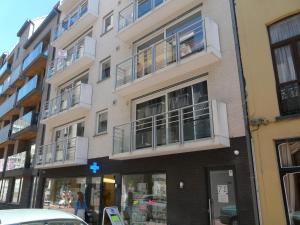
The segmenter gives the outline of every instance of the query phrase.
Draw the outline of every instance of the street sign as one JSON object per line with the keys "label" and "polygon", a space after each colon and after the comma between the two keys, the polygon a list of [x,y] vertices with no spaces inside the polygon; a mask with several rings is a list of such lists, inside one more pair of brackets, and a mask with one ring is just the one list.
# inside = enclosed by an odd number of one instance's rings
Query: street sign
{"label": "street sign", "polygon": [[119,212],[118,208],[115,206],[113,207],[108,207],[104,208],[102,221],[102,225],[104,225],[105,214],[107,214],[107,216],[108,216],[111,223],[111,225],[124,225],[124,223]]}

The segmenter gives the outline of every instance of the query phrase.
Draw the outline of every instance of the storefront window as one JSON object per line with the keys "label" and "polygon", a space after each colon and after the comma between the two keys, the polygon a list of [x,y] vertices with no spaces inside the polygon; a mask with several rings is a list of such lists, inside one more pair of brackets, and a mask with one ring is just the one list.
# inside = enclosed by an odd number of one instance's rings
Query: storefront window
{"label": "storefront window", "polygon": [[69,212],[70,213],[74,213],[74,207],[76,203],[77,199],[77,192],[81,192],[85,193],[86,185],[86,178],[60,178],[58,179],[47,179],[46,182],[44,192],[44,205],[43,203],[44,208],[58,209]]}
{"label": "storefront window", "polygon": [[289,142],[285,142],[278,145],[278,153],[279,159],[280,169],[282,176],[282,181],[285,197],[284,195],[289,221],[289,225],[299,225],[300,223],[300,165],[300,141],[293,141]]}
{"label": "storefront window", "polygon": [[100,211],[100,207],[101,187],[101,177],[93,177],[92,180],[91,188],[90,203],[90,211],[91,215],[88,217],[90,218],[89,223],[92,224],[100,224],[99,218],[100,214],[99,209]]}
{"label": "storefront window", "polygon": [[167,225],[167,208],[166,185],[166,174],[141,174],[139,175],[127,175],[123,176],[122,185],[122,193],[121,204],[122,214],[125,222],[129,225],[141,224],[146,225]]}
{"label": "storefront window", "polygon": [[23,182],[23,178],[17,178],[16,180],[15,178],[14,186],[14,190],[12,200],[11,202],[17,204],[20,202],[21,195]]}

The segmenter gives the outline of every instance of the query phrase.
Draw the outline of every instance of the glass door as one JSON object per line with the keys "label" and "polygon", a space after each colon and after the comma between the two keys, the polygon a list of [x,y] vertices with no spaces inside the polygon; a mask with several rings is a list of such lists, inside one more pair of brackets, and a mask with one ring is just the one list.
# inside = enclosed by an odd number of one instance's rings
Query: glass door
{"label": "glass door", "polygon": [[209,170],[209,179],[210,183],[209,192],[210,196],[209,203],[210,225],[238,225],[238,215],[236,199],[235,184],[235,180],[233,170]]}

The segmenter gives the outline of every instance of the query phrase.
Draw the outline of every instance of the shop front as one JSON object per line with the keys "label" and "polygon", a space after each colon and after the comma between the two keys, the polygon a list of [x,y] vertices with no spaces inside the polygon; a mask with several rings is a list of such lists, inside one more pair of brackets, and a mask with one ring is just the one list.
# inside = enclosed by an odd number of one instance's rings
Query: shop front
{"label": "shop front", "polygon": [[[103,208],[110,206],[118,206],[125,223],[129,225],[195,225],[202,224],[207,225],[211,224],[218,225],[250,225],[254,224],[249,172],[246,150],[245,139],[242,137],[231,139],[231,148],[204,151],[128,160],[112,160],[108,158],[90,159],[87,166],[51,169],[42,171],[41,176],[43,181],[42,191],[43,195],[40,199],[40,207],[60,209],[65,211],[74,212],[74,208],[77,197],[77,192],[83,192],[88,206],[88,223],[93,224],[101,224]],[[239,150],[239,155],[234,154],[234,150]]]}

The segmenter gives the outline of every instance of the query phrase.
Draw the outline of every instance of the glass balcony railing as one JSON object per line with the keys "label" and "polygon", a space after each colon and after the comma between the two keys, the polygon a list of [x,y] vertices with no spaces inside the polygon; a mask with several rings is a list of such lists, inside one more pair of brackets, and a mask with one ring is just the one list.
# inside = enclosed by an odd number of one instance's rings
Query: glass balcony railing
{"label": "glass balcony railing", "polygon": [[119,15],[119,19],[118,23],[119,31],[123,30],[125,28],[136,21],[138,19],[142,17],[148,13],[154,10],[155,10],[155,8],[163,3],[168,0],[146,0],[144,1],[134,1],[122,10],[120,11]]}
{"label": "glass balcony railing", "polygon": [[46,165],[56,163],[63,163],[66,161],[75,161],[75,157],[76,151],[79,151],[77,144],[81,142],[78,140],[82,137],[74,137],[72,138],[68,138],[48,145],[40,146],[39,152],[43,153],[37,156],[37,165]]}
{"label": "glass balcony railing", "polygon": [[1,129],[0,130],[0,144],[1,144],[8,140],[10,136],[11,130],[11,124],[10,124],[6,126]]}
{"label": "glass balcony railing", "polygon": [[5,159],[3,158],[1,159],[0,160],[0,172],[3,172],[4,170],[5,163]]}
{"label": "glass balcony railing", "polygon": [[10,71],[11,67],[11,66],[7,61],[0,69],[0,79],[4,74],[5,73],[8,71]]}
{"label": "glass balcony railing", "polygon": [[64,70],[69,67],[73,65],[76,61],[85,56],[94,57],[95,57],[95,49],[96,45],[95,40],[88,36],[87,36],[75,43],[73,47],[69,48],[67,51],[67,56],[64,58],[57,58],[51,63],[49,68],[48,70],[47,77],[49,78],[56,74],[57,73]]}
{"label": "glass balcony railing", "polygon": [[195,141],[212,137],[213,135],[212,109],[210,102],[203,102],[198,104],[188,106],[175,110],[145,118],[115,127],[114,126],[113,139],[113,155],[117,154],[137,151],[149,148],[156,149],[154,148],[177,144],[182,144],[186,142]]}
{"label": "glass balcony railing", "polygon": [[37,88],[38,84],[38,75],[35,75],[32,79],[25,84],[18,92],[17,99],[18,102],[28,95],[30,93],[35,89]]}
{"label": "glass balcony railing", "polygon": [[47,102],[45,102],[43,106],[41,111],[42,113],[41,120],[46,119],[54,115],[56,115],[71,108],[80,103],[80,98],[82,91],[84,92],[88,85],[89,84],[81,84],[73,88],[71,88],[67,90],[61,95]]}
{"label": "glass balcony railing", "polygon": [[14,93],[14,94],[5,100],[5,102],[0,105],[0,117],[4,116],[7,113],[14,108],[14,107],[16,103],[16,101],[17,93]]}
{"label": "glass balcony railing", "polygon": [[133,81],[144,77],[168,66],[175,63],[179,63],[183,59],[200,52],[206,51],[207,46],[205,36],[206,38],[204,22],[205,18],[190,25],[179,31],[173,35],[165,39],[154,44],[146,49],[142,50],[142,51],[117,65],[116,77],[117,75],[116,83],[116,87],[124,85]]}
{"label": "glass balcony railing", "polygon": [[26,159],[27,155],[27,152],[22,152],[8,157],[7,160],[6,171],[8,171],[18,169],[25,168]]}
{"label": "glass balcony railing", "polygon": [[36,59],[42,55],[47,56],[48,56],[48,48],[45,48],[44,50],[44,46],[43,42],[40,42],[28,56],[24,59],[22,67],[22,71],[25,71]]}
{"label": "glass balcony railing", "polygon": [[73,12],[71,16],[67,17],[67,19],[66,19],[60,24],[58,26],[54,32],[54,36],[53,39],[54,41],[58,38],[67,30],[75,24],[81,17],[87,13],[88,9],[88,1],[84,2],[86,3],[80,5],[80,7]]}
{"label": "glass balcony railing", "polygon": [[20,78],[21,74],[21,65],[20,65],[14,69],[9,77],[7,77],[3,84],[0,92],[1,94],[3,93],[9,88],[14,85],[15,82]]}
{"label": "glass balcony railing", "polygon": [[12,128],[12,134],[18,133],[19,132],[37,123],[37,118],[36,113],[31,111],[32,112],[29,112],[14,122]]}

